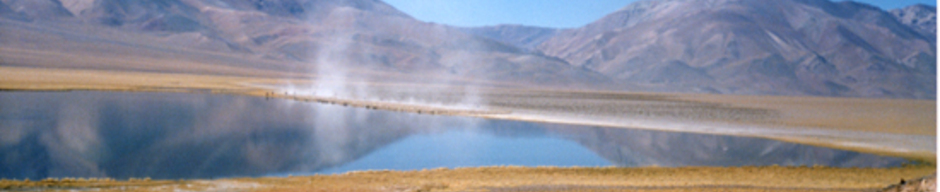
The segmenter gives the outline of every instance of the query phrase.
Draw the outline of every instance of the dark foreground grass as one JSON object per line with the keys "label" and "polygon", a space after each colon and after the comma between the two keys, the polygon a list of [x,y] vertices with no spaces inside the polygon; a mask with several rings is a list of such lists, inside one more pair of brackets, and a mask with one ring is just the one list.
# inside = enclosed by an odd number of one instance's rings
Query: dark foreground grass
{"label": "dark foreground grass", "polygon": [[98,179],[49,179],[41,181],[0,181],[0,189],[12,191],[60,191],[83,190],[110,191],[330,191],[878,191],[897,183],[901,180],[914,181],[927,175],[935,174],[936,167],[932,165],[909,165],[896,168],[844,168],[822,167],[692,167],[670,168],[653,167],[633,168],[577,168],[535,167],[490,167],[422,170],[418,171],[367,171],[333,175],[325,175],[205,180],[150,180],[144,179],[126,180]]}

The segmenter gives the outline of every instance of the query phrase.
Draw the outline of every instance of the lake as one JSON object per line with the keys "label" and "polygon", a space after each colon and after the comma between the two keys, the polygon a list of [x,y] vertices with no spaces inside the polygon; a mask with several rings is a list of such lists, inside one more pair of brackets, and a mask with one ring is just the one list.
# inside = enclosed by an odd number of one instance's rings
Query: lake
{"label": "lake", "polygon": [[899,167],[906,159],[790,143],[766,139],[631,129],[593,127],[391,112],[277,99],[215,94],[74,91],[70,92],[0,92],[0,179],[40,179],[50,177],[91,177],[176,179],[330,174],[362,170],[409,170],[504,165],[527,166],[619,166],[626,167],[649,166],[675,166],[820,165],[843,167]]}

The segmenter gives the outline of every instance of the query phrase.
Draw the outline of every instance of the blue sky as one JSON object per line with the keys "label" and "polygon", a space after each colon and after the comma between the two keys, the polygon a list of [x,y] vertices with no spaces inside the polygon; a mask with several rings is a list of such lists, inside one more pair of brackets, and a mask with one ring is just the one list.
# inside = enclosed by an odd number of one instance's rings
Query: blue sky
{"label": "blue sky", "polygon": [[[456,26],[469,27],[503,24],[520,24],[534,26],[565,28],[579,27],[598,19],[627,5],[636,0],[588,0],[584,1],[570,0],[383,0],[387,3],[419,20]],[[920,3],[936,6],[936,0],[854,0],[881,7],[885,9],[892,9]]]}

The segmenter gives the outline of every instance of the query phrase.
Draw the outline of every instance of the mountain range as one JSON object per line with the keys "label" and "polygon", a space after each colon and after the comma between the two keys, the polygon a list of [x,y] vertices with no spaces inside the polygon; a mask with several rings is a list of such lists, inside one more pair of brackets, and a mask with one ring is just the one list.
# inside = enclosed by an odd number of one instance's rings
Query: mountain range
{"label": "mountain range", "polygon": [[[463,28],[419,21],[383,2],[374,0],[0,0],[0,48],[42,50],[108,56],[117,52],[129,56],[165,57],[202,62],[208,60],[228,65],[278,71],[310,73],[319,77],[340,76],[344,79],[382,80],[368,74],[381,73],[422,80],[428,77],[441,78],[447,81],[488,82],[510,82],[515,85],[632,91],[698,92],[729,94],[789,95],[936,99],[936,7],[917,5],[888,11],[862,3],[821,0],[648,0],[636,2],[580,28],[560,29],[512,25]],[[21,66],[46,66],[50,64],[5,58],[0,65]],[[176,65],[174,71],[204,73],[208,70]],[[58,64],[54,67],[95,68],[95,64],[81,65]],[[132,67],[136,69],[153,70],[146,67]]]}
{"label": "mountain range", "polygon": [[[904,23],[895,16],[876,7],[848,1],[837,3],[820,0],[757,1],[751,0],[663,0],[636,2],[583,27],[564,31],[540,44],[537,48],[547,55],[564,59],[571,65],[584,67],[620,81],[671,86],[683,86],[716,93],[847,96],[917,98],[935,98],[936,34],[920,28],[937,28],[914,22]],[[920,19],[909,19],[928,23],[936,18],[927,14],[909,13],[909,17],[925,16]],[[917,10],[903,9],[898,12],[911,12],[918,11],[935,13],[935,8]]]}

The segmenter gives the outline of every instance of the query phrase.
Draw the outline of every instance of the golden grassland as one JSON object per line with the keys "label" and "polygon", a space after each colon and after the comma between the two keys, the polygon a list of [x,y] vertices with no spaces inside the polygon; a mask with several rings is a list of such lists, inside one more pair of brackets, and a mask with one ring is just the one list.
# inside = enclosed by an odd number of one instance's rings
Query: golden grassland
{"label": "golden grassland", "polygon": [[41,181],[0,181],[0,190],[29,190],[33,189],[52,190],[92,189],[102,191],[160,191],[183,190],[208,191],[501,191],[621,191],[625,190],[636,191],[843,191],[878,190],[904,179],[910,181],[934,172],[936,166],[920,165],[910,165],[897,168],[842,168],[820,167],[691,167],[669,168],[654,167],[638,168],[606,168],[504,167],[490,167],[422,170],[418,171],[369,171],[332,175],[220,179],[212,180],[126,180],[118,181],[103,179],[48,179]]}
{"label": "golden grassland", "polygon": [[733,105],[752,108],[774,109],[781,112],[783,118],[778,122],[787,125],[806,127],[818,127],[830,129],[877,132],[919,135],[936,135],[936,129],[924,129],[936,126],[936,114],[929,111],[936,111],[936,102],[931,100],[878,99],[840,98],[817,97],[812,99],[807,99],[799,97],[771,96],[735,96],[731,98],[725,98],[715,95],[689,95],[683,97],[684,99],[708,102],[721,102],[730,103],[728,99],[733,99]]}

